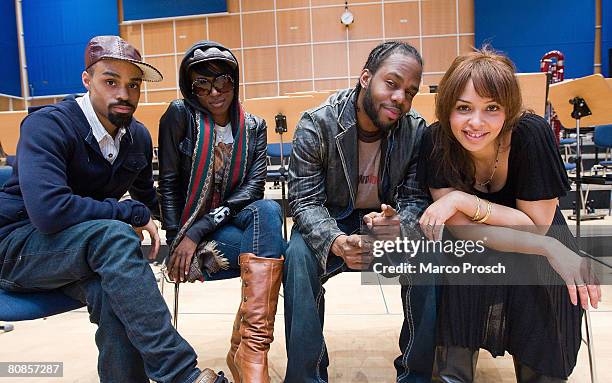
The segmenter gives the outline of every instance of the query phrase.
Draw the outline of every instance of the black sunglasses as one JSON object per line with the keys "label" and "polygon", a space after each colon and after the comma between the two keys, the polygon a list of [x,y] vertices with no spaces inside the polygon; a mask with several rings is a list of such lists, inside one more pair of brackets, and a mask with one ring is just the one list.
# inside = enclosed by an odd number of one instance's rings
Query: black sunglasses
{"label": "black sunglasses", "polygon": [[233,89],[234,82],[230,74],[222,74],[217,76],[211,81],[205,78],[199,78],[195,80],[192,84],[192,91],[195,95],[200,97],[209,95],[213,87],[220,93],[225,93]]}

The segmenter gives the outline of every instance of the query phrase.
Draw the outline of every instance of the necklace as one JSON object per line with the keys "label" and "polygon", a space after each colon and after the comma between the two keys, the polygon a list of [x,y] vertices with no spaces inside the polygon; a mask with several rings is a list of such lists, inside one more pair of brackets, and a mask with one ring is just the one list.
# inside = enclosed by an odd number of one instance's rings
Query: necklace
{"label": "necklace", "polygon": [[487,192],[489,192],[494,175],[498,166],[499,158],[499,151],[501,144],[502,143],[498,143],[497,146],[495,161],[493,169],[491,174],[488,179],[483,182],[478,182],[477,180],[477,184],[481,187],[485,187],[487,190]]}

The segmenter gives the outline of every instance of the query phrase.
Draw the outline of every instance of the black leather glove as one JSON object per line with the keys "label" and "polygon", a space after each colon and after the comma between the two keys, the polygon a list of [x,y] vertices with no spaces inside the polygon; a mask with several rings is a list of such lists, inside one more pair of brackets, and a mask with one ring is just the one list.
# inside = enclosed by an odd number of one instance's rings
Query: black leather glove
{"label": "black leather glove", "polygon": [[204,236],[213,232],[218,228],[228,222],[231,218],[231,212],[229,208],[225,206],[220,206],[206,214],[193,224],[186,234],[192,241],[199,244]]}

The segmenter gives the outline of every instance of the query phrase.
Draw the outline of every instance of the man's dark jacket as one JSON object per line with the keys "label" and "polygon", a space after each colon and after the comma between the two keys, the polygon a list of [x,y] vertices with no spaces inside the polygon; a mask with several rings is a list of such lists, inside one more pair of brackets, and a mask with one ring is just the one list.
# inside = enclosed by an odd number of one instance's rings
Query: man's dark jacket
{"label": "man's dark jacket", "polygon": [[[0,240],[13,230],[30,222],[43,233],[55,233],[79,223],[99,219],[112,219],[119,220],[137,227],[143,226],[150,220],[151,212],[159,211],[152,175],[152,143],[150,134],[141,123],[133,119],[122,138],[118,158],[111,164],[103,157],[99,145],[85,116],[74,97],[70,96],[59,103],[34,109],[22,121],[13,174],[0,190]],[[132,199],[120,200],[128,190]]]}
{"label": "man's dark jacket", "polygon": [[[354,209],[358,183],[359,160],[358,155],[358,131],[355,104],[357,95],[355,89],[345,89],[334,94],[322,105],[303,114],[299,122],[294,136],[289,169],[289,203],[295,225],[324,268],[333,242],[343,232],[338,228],[337,221],[347,217]],[[411,111],[401,117],[382,141],[379,174],[380,180],[378,193],[381,202],[398,209],[403,232],[405,236],[418,225],[419,216],[429,203],[429,198],[419,186],[416,172],[420,142],[426,122],[417,112]]]}

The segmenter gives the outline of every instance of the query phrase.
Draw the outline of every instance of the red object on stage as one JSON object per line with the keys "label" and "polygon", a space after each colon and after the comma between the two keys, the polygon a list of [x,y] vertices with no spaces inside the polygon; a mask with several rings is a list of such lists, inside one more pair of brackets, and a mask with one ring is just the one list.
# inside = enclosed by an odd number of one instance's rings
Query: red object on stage
{"label": "red object on stage", "polygon": [[[556,83],[564,80],[564,54],[556,49],[545,54],[540,61],[540,72],[551,73],[550,83]],[[557,116],[549,102],[547,108],[547,117],[557,139],[557,143],[559,145],[562,125]]]}

